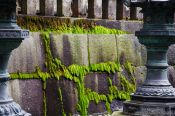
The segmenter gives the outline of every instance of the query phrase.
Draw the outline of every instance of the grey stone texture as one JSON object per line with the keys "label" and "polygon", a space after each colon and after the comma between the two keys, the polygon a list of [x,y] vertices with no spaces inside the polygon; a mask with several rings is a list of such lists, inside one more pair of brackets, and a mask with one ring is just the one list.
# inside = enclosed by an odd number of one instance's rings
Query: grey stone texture
{"label": "grey stone texture", "polygon": [[89,45],[88,50],[89,48],[89,58],[90,64],[101,63],[99,62],[113,61],[117,61],[117,46],[116,39],[115,35],[99,34],[89,34],[88,37],[89,41]]}
{"label": "grey stone texture", "polygon": [[11,80],[9,83],[9,88],[10,94],[14,100],[15,102],[19,103],[22,108],[26,111],[32,114],[32,116],[43,116],[43,99],[42,86],[42,82],[39,80],[29,79],[31,80]]}
{"label": "grey stone texture", "polygon": [[[22,0],[22,2],[21,7],[22,5],[21,9],[22,15],[25,11],[25,14],[32,15],[36,15],[37,11],[37,4],[40,3],[36,0]],[[25,1],[25,5],[24,3]]]}
{"label": "grey stone texture", "polygon": [[41,15],[52,16],[54,15],[54,6],[57,5],[53,3],[56,3],[54,1],[56,0],[40,0],[40,13]]}
{"label": "grey stone texture", "polygon": [[137,87],[142,85],[144,81],[146,78],[146,74],[147,68],[144,66],[138,66],[140,67],[135,67],[134,71],[135,69],[134,75],[136,78]]}
{"label": "grey stone texture", "polygon": [[133,35],[128,34],[126,35],[121,35],[117,36],[117,41],[118,57],[120,62],[123,63],[127,61],[131,62],[131,64],[132,62],[134,66],[142,66],[144,65],[146,61],[145,62],[145,58],[142,57],[142,56],[145,51],[141,51],[143,50],[142,48],[142,46],[139,42],[137,38]]}
{"label": "grey stone texture", "polygon": [[[47,82],[46,94],[47,106],[47,115],[50,116],[54,116],[58,115],[58,116],[62,114],[62,108],[64,108],[64,110],[68,116],[71,112],[72,113],[74,114],[76,111],[76,105],[78,101],[77,92],[76,87],[74,83],[68,80],[62,79],[58,81],[58,80],[53,79],[49,79]],[[58,89],[60,88],[62,92],[63,104],[63,105],[61,104],[60,97],[58,95]]]}
{"label": "grey stone texture", "polygon": [[34,67],[39,66],[43,71],[45,70],[44,63],[45,62],[44,47],[43,42],[40,36],[40,33],[30,33],[30,37],[25,39],[17,49],[13,50],[10,58],[8,64],[8,69],[10,73],[21,72],[26,72],[31,73],[29,72],[34,72],[36,68]]}
{"label": "grey stone texture", "polygon": [[168,69],[168,77],[170,82],[173,87],[175,87],[175,70],[173,66],[169,66]]}
{"label": "grey stone texture", "polygon": [[62,62],[64,64],[67,66],[71,65],[72,64],[88,65],[88,56],[87,39],[87,35],[85,34],[73,34],[57,35],[53,35],[55,34],[51,35],[51,49],[52,53],[55,58],[59,58]]}
{"label": "grey stone texture", "polygon": [[168,59],[168,64],[174,66],[175,64],[175,44],[174,44],[170,46],[167,53]]}

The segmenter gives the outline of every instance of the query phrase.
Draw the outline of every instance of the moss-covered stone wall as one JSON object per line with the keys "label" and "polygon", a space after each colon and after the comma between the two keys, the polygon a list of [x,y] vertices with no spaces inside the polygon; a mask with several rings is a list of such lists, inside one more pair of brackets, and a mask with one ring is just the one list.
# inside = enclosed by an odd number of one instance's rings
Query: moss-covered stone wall
{"label": "moss-covered stone wall", "polygon": [[[145,74],[145,69],[143,66],[145,63],[145,54],[144,47],[139,44],[137,39],[132,35],[113,35],[77,34],[50,34],[46,32],[44,33],[31,33],[29,38],[23,41],[19,48],[13,51],[9,61],[8,68],[12,78],[11,83],[10,90],[13,97],[24,109],[33,114],[33,116],[37,116],[70,115],[79,113],[84,116],[88,114],[109,112],[107,113],[112,113],[112,111],[121,109],[122,104],[121,100],[130,99],[129,94],[135,90],[136,83],[141,83]],[[138,78],[136,82],[134,80]]]}

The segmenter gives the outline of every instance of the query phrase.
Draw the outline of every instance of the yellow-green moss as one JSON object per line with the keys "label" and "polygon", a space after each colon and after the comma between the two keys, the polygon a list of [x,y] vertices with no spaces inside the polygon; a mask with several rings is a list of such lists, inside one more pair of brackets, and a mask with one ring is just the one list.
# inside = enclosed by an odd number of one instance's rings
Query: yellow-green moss
{"label": "yellow-green moss", "polygon": [[102,26],[96,26],[95,22],[94,21],[82,20],[78,20],[73,22],[75,23],[71,23],[71,20],[68,18],[49,17],[40,16],[18,16],[17,19],[17,24],[21,27],[25,29],[27,29],[34,32],[43,31],[49,31],[59,33],[67,33],[84,34],[119,34],[127,34],[127,32],[125,31],[114,29],[107,28]]}

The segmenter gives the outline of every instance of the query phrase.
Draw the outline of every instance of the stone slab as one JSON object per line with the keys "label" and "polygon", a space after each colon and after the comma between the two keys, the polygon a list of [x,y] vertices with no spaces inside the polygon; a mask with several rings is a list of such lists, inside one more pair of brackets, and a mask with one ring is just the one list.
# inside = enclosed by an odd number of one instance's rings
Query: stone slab
{"label": "stone slab", "polygon": [[10,58],[8,64],[8,69],[10,73],[23,72],[28,72],[26,73],[34,72],[36,68],[34,67],[39,66],[44,72],[45,68],[44,64],[45,60],[44,51],[44,46],[41,38],[40,37],[40,33],[30,33],[30,37],[25,39],[17,49],[13,50]]}
{"label": "stone slab", "polygon": [[174,64],[175,66],[175,44],[174,44],[170,46],[169,47],[167,54],[168,60],[168,64],[173,66]]}
{"label": "stone slab", "polygon": [[42,88],[42,84],[41,80],[29,79],[31,80],[11,80],[10,83],[9,87],[10,93],[15,102],[19,103],[22,108],[26,111],[32,114],[32,116],[43,116],[43,97]]}
{"label": "stone slab", "polygon": [[145,59],[141,57],[143,53],[142,45],[140,44],[138,40],[134,35],[130,34],[125,34],[127,35],[118,35],[117,38],[117,42],[118,54],[119,60],[122,64],[126,62],[127,61],[131,62],[134,66],[143,66],[145,63]]}
{"label": "stone slab", "polygon": [[46,85],[46,99],[47,107],[46,105],[47,109],[47,115],[50,116],[56,116],[61,115],[61,103],[59,103],[58,94],[58,84],[57,80],[53,79],[48,79]]}
{"label": "stone slab", "polygon": [[57,35],[53,34],[52,36],[51,34],[51,50],[55,58],[59,58],[62,62],[64,64],[67,66],[71,65],[71,64],[88,65],[88,56],[87,39],[87,35],[85,34],[71,34]]}
{"label": "stone slab", "polygon": [[[58,80],[53,79],[49,79],[50,80],[47,80],[46,96],[47,104],[47,116],[57,116],[62,115],[62,108],[64,108],[64,110],[66,114],[67,115],[76,113],[76,105],[78,101],[77,92],[76,87],[75,89],[75,84],[72,82],[68,80],[62,79],[58,81]],[[63,107],[62,105],[59,100],[58,92],[58,88],[60,88],[62,92]]]}
{"label": "stone slab", "polygon": [[146,78],[146,74],[147,68],[144,66],[138,66],[140,67],[135,67],[134,77],[136,78],[137,87],[141,86]]}
{"label": "stone slab", "polygon": [[90,64],[93,64],[102,62],[113,61],[117,61],[117,47],[115,35],[111,34],[107,35],[109,34],[90,34],[88,35],[89,43],[89,58]]}
{"label": "stone slab", "polygon": [[169,66],[168,69],[168,77],[169,81],[174,88],[175,86],[175,70],[173,66]]}
{"label": "stone slab", "polygon": [[105,102],[100,102],[97,104],[93,102],[90,102],[89,106],[88,111],[89,114],[93,114],[95,116],[95,113],[97,116],[104,113],[105,111],[106,113]]}

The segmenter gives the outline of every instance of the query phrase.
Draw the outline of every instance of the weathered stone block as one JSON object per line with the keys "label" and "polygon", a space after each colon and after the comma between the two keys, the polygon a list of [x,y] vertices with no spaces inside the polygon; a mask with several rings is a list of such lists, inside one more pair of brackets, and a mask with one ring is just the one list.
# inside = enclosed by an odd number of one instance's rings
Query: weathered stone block
{"label": "weathered stone block", "polygon": [[117,48],[115,35],[111,34],[111,35],[106,34],[100,35],[102,34],[90,34],[88,35],[89,43],[89,59],[91,64],[100,63],[100,62],[113,61],[117,61]]}
{"label": "weathered stone block", "polygon": [[94,12],[95,15],[95,18],[102,18],[102,0],[94,0],[94,5],[95,11],[94,9],[95,14]]}
{"label": "weathered stone block", "polygon": [[41,80],[29,79],[31,80],[11,80],[9,86],[10,93],[15,102],[19,103],[22,108],[26,111],[32,114],[32,116],[43,116],[43,97],[42,88],[42,84]]}
{"label": "weathered stone block", "polygon": [[140,43],[138,42],[137,38],[133,35],[128,34],[126,35],[118,35],[117,38],[118,53],[120,62],[123,63],[126,61],[128,61],[132,63],[133,63],[133,65],[137,66],[141,66],[145,64],[144,61],[141,56],[142,56],[142,52],[143,54],[141,47],[142,47]]}
{"label": "weathered stone block", "polygon": [[97,116],[105,112],[106,112],[105,103],[103,102],[99,102],[97,105],[95,102],[91,102],[89,105],[88,112],[90,114],[94,114],[92,115]]}
{"label": "weathered stone block", "polygon": [[146,78],[146,74],[147,68],[144,66],[138,66],[140,67],[135,67],[135,70],[134,75],[136,79],[137,86],[141,86]]}
{"label": "weathered stone block", "polygon": [[174,44],[170,46],[167,53],[168,60],[168,64],[173,66],[174,64],[175,66],[175,44]]}
{"label": "weathered stone block", "polygon": [[87,39],[87,35],[83,34],[73,34],[57,35],[53,35],[55,34],[51,35],[51,48],[53,55],[55,58],[59,58],[62,62],[64,64],[67,66],[72,64],[87,65],[88,65],[88,56]]}
{"label": "weathered stone block", "polygon": [[[62,113],[62,108],[64,108],[64,110],[67,115],[76,113],[76,105],[78,101],[77,91],[74,83],[68,80],[62,79],[58,81],[54,79],[51,79],[47,80],[46,96],[47,106],[47,114],[48,116],[52,116],[61,115]],[[60,87],[62,94],[63,106],[58,95],[58,90]]]}
{"label": "weathered stone block", "polygon": [[175,72],[174,67],[170,66],[169,68],[168,66],[168,78],[172,86],[175,87]]}
{"label": "weathered stone block", "polygon": [[40,33],[30,33],[30,37],[25,39],[17,49],[13,50],[13,51],[9,60],[8,67],[8,69],[10,73],[21,72],[26,72],[28,73],[33,72],[35,71],[35,67],[38,66],[43,70],[45,70],[44,64],[45,60],[44,52],[44,48],[42,40],[40,37]]}
{"label": "weathered stone block", "polygon": [[72,15],[71,5],[71,1],[73,0],[63,0],[63,15],[69,17]]}
{"label": "weathered stone block", "polygon": [[61,114],[61,106],[62,108],[60,101],[59,103],[58,90],[58,81],[54,79],[48,79],[46,85],[46,97],[47,115],[50,116],[54,116],[58,115],[57,116]]}
{"label": "weathered stone block", "polygon": [[86,75],[85,80],[85,87],[90,89],[96,92],[98,92],[98,74],[94,73],[96,74],[92,73],[90,73]]}

